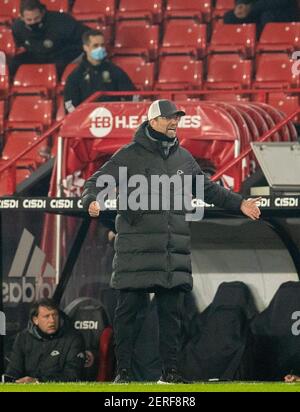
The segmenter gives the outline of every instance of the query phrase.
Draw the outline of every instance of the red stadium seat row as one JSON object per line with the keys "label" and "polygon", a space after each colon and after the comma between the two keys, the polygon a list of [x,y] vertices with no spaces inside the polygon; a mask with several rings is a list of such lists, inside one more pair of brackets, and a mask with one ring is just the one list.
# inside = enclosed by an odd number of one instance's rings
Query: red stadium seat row
{"label": "red stadium seat row", "polygon": [[[79,20],[86,21],[100,20],[109,23],[113,23],[115,19],[142,19],[147,18],[153,22],[161,22],[163,11],[166,17],[195,17],[200,20],[209,21],[212,15],[212,6],[210,0],[168,0],[164,11],[164,3],[162,0],[151,1],[153,0],[120,0],[118,10],[117,5],[115,0],[75,0],[72,10],[73,16]],[[11,23],[12,20],[18,17],[20,0],[0,0],[0,22],[5,23]],[[70,8],[68,0],[41,0],[47,6],[48,10],[52,10],[62,12],[69,12]]]}
{"label": "red stadium seat row", "polygon": [[[227,90],[226,94],[213,95],[213,99],[226,100],[242,99],[240,95],[235,95],[234,90],[243,88],[244,89],[270,90],[277,89],[281,96],[279,104],[288,111],[297,104],[297,95],[290,95],[287,104],[282,104],[282,93],[286,89],[300,88],[300,79],[292,70],[294,62],[287,54],[282,53],[258,54],[255,66],[252,60],[242,58],[236,54],[218,54],[209,56],[206,64],[196,58],[184,55],[174,56],[160,56],[158,63],[144,61],[142,56],[116,56],[112,60],[126,71],[132,79],[138,89],[143,90],[221,90]],[[57,96],[62,94],[66,79],[76,65],[72,64],[67,67],[60,82],[57,81],[55,66],[50,64],[43,65],[21,65],[10,88],[8,81],[8,76],[0,76],[0,92],[3,97],[10,95],[37,95],[46,99],[54,100]],[[245,95],[245,99],[249,100],[250,96]]]}
{"label": "red stadium seat row", "polygon": [[[300,81],[299,76],[293,73],[294,60],[286,53],[276,53],[268,54],[257,55],[255,66],[253,60],[241,58],[238,54],[215,54],[208,57],[207,62],[207,69],[202,61],[188,55],[172,55],[160,56],[158,60],[158,74],[156,77],[156,63],[145,61],[142,56],[116,56],[112,60],[126,71],[139,89],[146,90],[166,88],[177,90],[196,88],[200,89],[204,88],[216,90],[221,89],[255,88],[266,89],[282,89],[300,87]],[[55,66],[51,64],[38,65],[38,64],[20,66],[15,76],[10,93],[15,94],[38,94],[45,97],[54,98],[57,92],[62,92],[66,79],[76,65],[72,64],[67,67],[59,84],[57,79]],[[171,84],[180,84],[180,87],[172,87]],[[3,83],[2,90],[8,85]]]}
{"label": "red stadium seat row", "polygon": [[[187,54],[202,58],[208,54],[225,53],[238,53],[247,58],[252,58],[256,53],[269,52],[291,52],[300,48],[300,23],[273,23],[267,24],[258,43],[256,43],[256,29],[254,24],[240,25],[229,25],[219,24],[215,25],[210,42],[207,41],[207,25],[199,23],[193,20],[179,19],[167,21],[164,25],[164,33],[160,44],[160,25],[149,24],[144,21],[121,21],[116,26],[114,46],[110,52],[114,55],[142,55],[151,60],[155,60],[158,55],[171,54]],[[5,26],[0,27],[0,50],[4,51],[8,57],[15,55],[16,49],[11,31]],[[88,22],[91,27],[100,29],[104,33],[109,49],[111,45],[112,28],[96,22]]]}
{"label": "red stadium seat row", "polygon": [[[48,100],[42,99],[38,96],[18,96],[13,99],[7,121],[3,121],[2,128],[5,132],[4,137],[2,156],[0,160],[0,167],[19,153],[36,142],[39,137],[53,122],[53,104],[52,100]],[[48,159],[48,141],[44,141],[31,150],[16,162],[14,175],[15,177],[15,184],[19,183],[30,176],[33,171]],[[0,114],[3,109],[0,101]]]}

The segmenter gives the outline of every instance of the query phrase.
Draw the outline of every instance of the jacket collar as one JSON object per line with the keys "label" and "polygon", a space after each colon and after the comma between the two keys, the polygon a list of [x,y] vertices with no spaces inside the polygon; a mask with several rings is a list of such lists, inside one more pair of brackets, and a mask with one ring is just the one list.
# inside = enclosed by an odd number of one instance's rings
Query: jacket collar
{"label": "jacket collar", "polygon": [[170,151],[173,151],[177,149],[179,145],[178,139],[177,138],[172,142],[168,144],[167,142],[162,142],[151,138],[149,133],[147,129],[148,124],[147,120],[140,125],[135,134],[133,140],[144,147],[145,149],[150,151],[153,152],[159,152],[164,158],[169,157],[165,155],[165,147],[168,146],[170,147]]}

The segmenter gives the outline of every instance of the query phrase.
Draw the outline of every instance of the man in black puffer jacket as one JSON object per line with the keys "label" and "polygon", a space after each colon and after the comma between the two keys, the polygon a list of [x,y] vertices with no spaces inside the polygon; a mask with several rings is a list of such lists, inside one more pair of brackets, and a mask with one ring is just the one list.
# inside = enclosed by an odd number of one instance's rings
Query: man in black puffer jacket
{"label": "man in black puffer jacket", "polygon": [[72,61],[80,56],[82,52],[81,43],[82,34],[89,29],[78,21],[74,19],[70,14],[53,11],[48,11],[44,4],[40,3],[39,0],[22,0],[20,3],[20,17],[12,24],[12,30],[16,46],[24,48],[24,52],[16,54],[12,59],[9,64],[10,75],[13,77],[21,64],[47,64],[51,63],[56,64],[57,72],[60,77],[63,72],[64,68]]}
{"label": "man in black puffer jacket", "polygon": [[18,334],[15,340],[6,372],[6,374],[16,379],[16,383],[27,383],[53,381],[60,382],[73,381],[77,381],[81,379],[85,360],[84,347],[84,343],[81,336],[77,331],[73,330],[67,317],[64,313],[59,311],[58,307],[51,299],[42,299],[33,306],[31,313],[31,317],[27,329]]}
{"label": "man in black puffer jacket", "polygon": [[[179,307],[182,292],[192,290],[192,274],[190,254],[190,227],[185,218],[185,211],[173,209],[165,210],[123,210],[119,206],[116,222],[115,256],[111,283],[112,287],[120,291],[115,316],[114,326],[118,372],[115,382],[127,382],[131,380],[130,372],[133,347],[136,315],[142,306],[146,292],[156,292],[160,334],[160,353],[163,364],[163,372],[160,382],[182,382],[177,370],[177,354],[180,331],[180,322]],[[120,168],[125,166],[129,177],[140,175],[145,177],[149,183],[153,176],[180,177],[191,176],[195,181],[197,175],[203,175],[202,171],[190,153],[179,145],[176,135],[176,131],[180,118],[186,114],[168,100],[157,100],[151,104],[148,113],[148,119],[137,130],[133,142],[123,147],[86,182],[83,194],[83,205],[92,217],[99,217],[100,207],[98,195],[100,191],[98,178],[102,179],[104,175],[112,176],[119,187],[119,193],[123,192],[122,182],[118,182]],[[243,200],[239,194],[233,193],[210,181],[204,175],[204,196],[205,202],[229,209],[241,210],[246,215],[254,219],[259,218],[260,212],[254,201]],[[160,200],[164,194],[159,194]],[[132,195],[130,191],[128,198]]]}

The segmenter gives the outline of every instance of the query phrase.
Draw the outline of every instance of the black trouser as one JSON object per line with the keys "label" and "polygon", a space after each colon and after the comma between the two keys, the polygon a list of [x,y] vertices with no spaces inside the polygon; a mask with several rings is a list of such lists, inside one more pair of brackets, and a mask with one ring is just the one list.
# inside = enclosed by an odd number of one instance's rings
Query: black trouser
{"label": "black trouser", "polygon": [[[161,289],[155,292],[156,298],[159,323],[159,344],[160,354],[164,370],[168,369],[177,368],[177,358],[181,326],[180,317],[180,307],[182,292],[177,289]],[[116,347],[116,354],[118,369],[130,369],[135,340],[137,336],[136,326],[136,321],[137,315],[145,303],[146,293],[142,291],[121,291],[119,293],[117,306],[115,312],[114,328]]]}

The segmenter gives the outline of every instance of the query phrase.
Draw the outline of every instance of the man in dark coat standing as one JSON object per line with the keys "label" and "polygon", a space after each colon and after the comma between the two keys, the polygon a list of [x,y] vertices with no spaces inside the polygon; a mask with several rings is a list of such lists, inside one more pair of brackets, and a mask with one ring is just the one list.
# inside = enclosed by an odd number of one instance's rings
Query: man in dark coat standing
{"label": "man in dark coat standing", "polygon": [[53,11],[48,11],[44,5],[37,0],[21,0],[20,7],[20,18],[15,21],[12,27],[13,36],[17,47],[23,47],[25,51],[14,56],[9,65],[10,75],[14,76],[18,68],[22,64],[42,64],[51,63],[56,64],[58,75],[61,75],[66,65],[81,55],[82,51],[81,46],[81,38],[84,32],[90,29],[74,19],[70,14]]}
{"label": "man in dark coat standing", "polygon": [[60,312],[58,306],[50,299],[44,298],[33,305],[31,312],[30,320],[27,328],[18,334],[15,340],[10,357],[10,361],[6,370],[6,374],[15,379],[17,383],[28,383],[54,381],[58,382],[77,381],[83,378],[83,369],[85,361],[84,344],[83,340],[80,334],[72,328],[71,323],[63,312]]}
{"label": "man in dark coat standing", "polygon": [[[116,309],[114,326],[118,372],[115,382],[123,383],[131,380],[131,361],[134,342],[135,319],[145,297],[145,292],[156,292],[159,323],[159,345],[163,368],[159,383],[175,383],[184,382],[177,369],[177,356],[180,333],[180,318],[179,309],[182,293],[192,289],[192,274],[190,252],[190,229],[185,210],[178,210],[174,208],[154,210],[138,210],[134,208],[123,210],[119,204],[116,225],[115,253],[111,286],[119,291],[118,303]],[[190,153],[179,145],[176,132],[180,118],[186,114],[177,108],[174,103],[168,100],[158,100],[152,103],[148,111],[148,120],[141,124],[136,133],[132,142],[122,148],[85,183],[83,195],[83,205],[92,217],[98,217],[103,205],[99,199],[99,182],[106,176],[113,177],[119,190],[119,203],[124,192],[123,177],[119,179],[120,170],[127,169],[128,177],[143,176],[148,182],[155,176],[171,178],[175,176],[192,177],[194,195],[196,176],[203,175],[202,171]],[[260,212],[254,200],[243,200],[241,195],[231,192],[212,182],[204,174],[204,202],[229,209],[239,210],[254,220],[259,218]],[[146,188],[146,197],[154,194]],[[128,200],[134,194],[128,190]],[[160,201],[165,194],[159,193]],[[175,193],[170,190],[170,198]]]}

